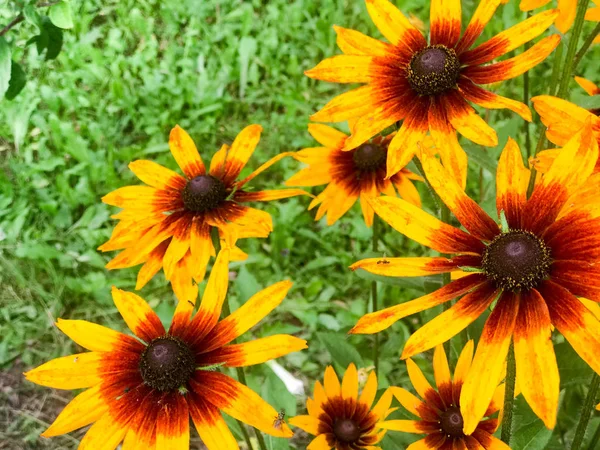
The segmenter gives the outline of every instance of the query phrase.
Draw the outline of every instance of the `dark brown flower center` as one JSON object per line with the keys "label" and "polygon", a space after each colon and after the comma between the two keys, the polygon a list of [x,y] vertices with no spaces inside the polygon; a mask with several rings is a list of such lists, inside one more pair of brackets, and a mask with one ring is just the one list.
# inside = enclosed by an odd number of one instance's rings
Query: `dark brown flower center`
{"label": "dark brown flower center", "polygon": [[184,342],[174,337],[168,335],[153,340],[144,351],[141,356],[139,364],[140,373],[145,383],[151,387],[160,391],[171,391],[185,385],[196,369],[195,358],[191,350]]}
{"label": "dark brown flower center", "polygon": [[443,432],[452,437],[459,438],[464,437],[463,430],[464,421],[459,408],[455,406],[451,406],[445,411],[441,414],[440,419],[440,425]]}
{"label": "dark brown flower center", "polygon": [[436,95],[455,87],[460,71],[460,63],[454,50],[441,45],[434,45],[426,48],[414,54],[408,66],[408,81],[413,90],[418,94],[424,96],[429,96]]}
{"label": "dark brown flower center", "polygon": [[377,170],[385,164],[387,156],[386,151],[379,145],[370,143],[366,143],[353,150],[353,160],[358,170],[364,172],[369,172]]}
{"label": "dark brown flower center", "polygon": [[204,212],[215,208],[221,204],[227,197],[227,192],[225,186],[221,180],[210,175],[200,175],[188,181],[181,195],[185,208],[190,211],[199,212]]}
{"label": "dark brown flower center", "polygon": [[503,289],[515,291],[532,289],[542,280],[548,276],[552,261],[549,249],[543,241],[531,232],[519,230],[510,230],[509,232],[498,235],[489,245],[485,251],[482,262],[483,269],[488,278],[494,280],[497,286]]}
{"label": "dark brown flower center", "polygon": [[360,428],[357,423],[350,419],[345,418],[343,419],[337,419],[333,426],[333,430],[334,434],[338,440],[347,443],[352,443],[359,439],[361,433]]}

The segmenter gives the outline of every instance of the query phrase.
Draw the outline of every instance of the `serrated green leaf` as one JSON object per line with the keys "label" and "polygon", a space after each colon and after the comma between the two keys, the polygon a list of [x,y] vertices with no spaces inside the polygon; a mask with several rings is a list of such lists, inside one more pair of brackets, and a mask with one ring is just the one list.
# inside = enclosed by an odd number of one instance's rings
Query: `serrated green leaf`
{"label": "serrated green leaf", "polygon": [[328,351],[335,362],[344,369],[351,363],[355,363],[357,367],[365,367],[361,356],[353,345],[348,342],[348,337],[346,334],[323,332],[319,333],[316,333],[318,338]]}
{"label": "serrated green leaf", "polygon": [[4,38],[0,36],[0,99],[3,98],[8,89],[11,75],[11,51],[10,47]]}
{"label": "serrated green leaf", "polygon": [[72,18],[71,7],[69,3],[63,1],[63,2],[57,4],[50,7],[49,13],[49,17],[53,24],[58,27],[65,29],[69,29],[73,27],[73,22]]}
{"label": "serrated green leaf", "polygon": [[15,98],[21,91],[24,87],[26,83],[26,78],[25,73],[19,64],[12,60],[11,69],[11,75],[8,89],[5,94],[5,99],[11,100]]}

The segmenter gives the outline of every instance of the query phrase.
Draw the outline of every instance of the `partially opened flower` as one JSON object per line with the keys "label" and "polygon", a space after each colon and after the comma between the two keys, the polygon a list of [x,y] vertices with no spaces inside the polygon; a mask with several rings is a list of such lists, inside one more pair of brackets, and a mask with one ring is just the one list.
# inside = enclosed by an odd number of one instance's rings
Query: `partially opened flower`
{"label": "partially opened flower", "polygon": [[86,389],[69,403],[43,435],[49,437],[63,434],[93,423],[80,444],[80,449],[113,450],[123,441],[123,449],[144,448],[189,449],[189,418],[190,415],[205,445],[211,450],[239,449],[222,416],[221,411],[272,436],[289,437],[293,434],[286,424],[274,428],[273,421],[278,413],[253,391],[219,370],[221,368],[250,366],[306,348],[306,341],[289,335],[276,335],[239,344],[229,344],[255,325],[280,303],[291,286],[289,281],[279,282],[258,293],[231,315],[218,321],[227,291],[229,249],[224,249],[218,255],[199,309],[192,318],[193,302],[180,301],[170,327],[167,331],[157,315],[143,299],[132,293],[113,288],[113,301],[135,338],[84,320],[58,320],[57,327],[89,352],[54,359],[26,373],[27,379],[38,384],[59,389]]}
{"label": "partially opened flower", "polygon": [[341,151],[348,136],[341,132],[325,125],[317,124],[309,124],[309,132],[323,147],[308,148],[295,153],[294,158],[309,165],[290,178],[285,184],[292,186],[313,186],[328,184],[324,191],[315,198],[309,206],[309,210],[320,204],[315,220],[319,220],[327,213],[327,225],[331,225],[347,212],[359,198],[366,226],[372,226],[374,213],[366,199],[379,196],[381,192],[387,195],[396,196],[396,189],[402,198],[417,206],[421,205],[420,196],[412,181],[422,179],[404,167],[389,179],[386,179],[386,162],[387,148],[392,137],[377,137],[348,151]]}
{"label": "partially opened flower", "polygon": [[[561,33],[567,33],[575,21],[577,10],[578,0],[557,0],[557,8],[559,13],[556,19],[555,24]],[[520,9],[523,11],[530,11],[548,4],[552,0],[520,0]],[[588,9],[585,16],[585,20],[594,21],[600,21],[600,7],[596,5],[596,7]],[[599,0],[591,0],[597,5],[600,5]],[[503,0],[503,3],[508,3],[509,0]]]}
{"label": "partially opened flower", "polygon": [[[546,128],[546,136],[553,143],[562,147],[567,143],[574,133],[582,128],[587,120],[591,120],[592,128],[597,140],[600,144],[600,119],[598,110],[587,110],[566,100],[551,96],[544,95],[531,98],[533,104]],[[539,152],[530,162],[538,172],[545,173],[562,149],[552,149]],[[600,95],[600,91],[594,83],[581,77],[574,77],[578,84],[590,95]],[[596,164],[595,171],[600,173],[600,159]]]}
{"label": "partially opened flower", "polygon": [[484,416],[489,418],[478,423],[473,431],[467,434],[463,430],[464,422],[461,410],[460,398],[463,384],[471,369],[474,343],[470,340],[461,352],[452,379],[447,358],[443,346],[439,344],[435,349],[433,361],[434,376],[437,390],[432,387],[416,363],[409,358],[406,362],[410,380],[420,399],[405,389],[397,387],[390,388],[395,397],[411,413],[417,416],[418,420],[389,420],[378,424],[381,428],[393,431],[421,434],[426,434],[425,438],[409,446],[407,450],[472,449],[510,450],[510,447],[493,436],[499,425],[498,417],[490,417],[500,410],[503,404],[505,388],[503,384],[499,384],[499,378],[494,384],[494,394],[486,409]]}
{"label": "partially opened flower", "polygon": [[[520,387],[525,398],[535,413],[551,428],[555,425],[559,391],[559,375],[551,339],[552,326],[561,332],[579,354],[595,371],[600,372],[600,322],[577,297],[581,296],[600,303],[600,235],[599,190],[589,191],[587,185],[598,157],[598,147],[589,122],[566,145],[543,178],[536,185],[531,196],[527,199],[529,171],[524,167],[518,145],[510,139],[501,156],[497,171],[497,211],[501,226],[484,212],[476,202],[470,199],[435,158],[422,158],[428,181],[467,231],[448,225],[401,199],[381,196],[370,201],[377,214],[399,232],[449,257],[386,258],[386,264],[377,264],[382,259],[372,258],[357,262],[351,267],[386,276],[407,277],[453,272],[468,274],[421,298],[369,314],[361,318],[351,333],[377,333],[400,319],[460,297],[457,303],[416,331],[406,343],[402,357],[406,358],[443,343],[464,329],[494,304],[493,310],[485,324],[473,362],[472,370],[465,380],[460,400],[467,434],[472,433],[486,411],[494,392],[494,382],[502,370],[510,344],[513,338]],[[577,201],[580,196],[587,197],[583,205]]]}
{"label": "partially opened flower", "polygon": [[345,142],[344,151],[353,149],[394,123],[403,120],[402,127],[390,143],[387,158],[387,177],[391,176],[407,165],[417,150],[417,145],[429,130],[441,152],[442,160],[462,186],[466,183],[467,158],[456,137],[456,131],[476,143],[488,146],[497,146],[497,133],[470,107],[469,102],[487,108],[509,108],[530,122],[532,113],[525,104],[498,95],[479,86],[513,78],[527,71],[545,59],[558,44],[560,37],[555,35],[543,39],[521,54],[501,62],[487,64],[538,36],[550,26],[557,15],[557,11],[546,11],[524,21],[470,50],[499,5],[500,0],[482,0],[461,37],[461,0],[435,0],[431,2],[429,44],[420,31],[412,25],[402,13],[387,0],[365,0],[370,17],[389,43],[376,40],[354,30],[336,27],[338,45],[344,54],[326,59],[305,74],[311,78],[340,83],[367,83],[365,85],[336,97],[310,118],[316,122],[335,122],[358,119],[352,128],[352,136]]}
{"label": "partially opened flower", "polygon": [[183,172],[183,176],[149,160],[136,160],[128,166],[147,186],[129,186],[118,189],[103,197],[103,202],[124,209],[113,217],[120,220],[108,241],[99,248],[103,251],[124,250],[106,265],[108,269],[126,268],[144,263],[138,274],[136,289],[140,289],[162,268],[179,300],[196,299],[198,291],[192,280],[199,282],[203,280],[210,256],[215,254],[211,238],[211,228],[217,228],[222,237],[232,242],[237,238],[256,237],[267,237],[272,229],[271,216],[266,212],[242,205],[247,202],[276,200],[307,193],[296,189],[249,192],[244,189],[247,182],[290,153],[282,153],[268,161],[242,180],[235,181],[253,153],[259,141],[262,127],[258,125],[250,125],[240,132],[231,146],[225,145],[214,155],[207,171],[194,143],[188,134],[178,126],[172,129],[169,142],[172,155]]}
{"label": "partially opened flower", "polygon": [[390,406],[392,398],[392,393],[388,389],[381,397],[379,401],[373,406],[377,391],[377,377],[372,370],[363,389],[359,395],[358,373],[355,364],[350,364],[346,371],[341,384],[333,368],[328,366],[325,372],[324,386],[317,380],[314,389],[314,399],[308,398],[306,404],[308,415],[297,416],[289,420],[290,424],[300,428],[310,434],[316,436],[308,446],[306,450],[374,450],[379,448],[376,444],[380,442],[386,432],[378,428],[377,423],[383,420],[391,413]]}

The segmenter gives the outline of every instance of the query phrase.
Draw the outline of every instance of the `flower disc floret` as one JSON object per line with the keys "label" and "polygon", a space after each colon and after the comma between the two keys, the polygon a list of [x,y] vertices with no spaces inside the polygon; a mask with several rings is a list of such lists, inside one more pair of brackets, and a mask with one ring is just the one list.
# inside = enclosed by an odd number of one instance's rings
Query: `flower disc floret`
{"label": "flower disc floret", "polygon": [[362,172],[373,172],[385,165],[387,153],[381,146],[373,143],[367,143],[361,145],[353,151],[353,155],[352,157],[357,169]]}
{"label": "flower disc floret", "polygon": [[186,384],[194,372],[195,368],[195,359],[194,355],[190,349],[184,342],[177,338],[168,335],[153,340],[144,351],[140,358],[139,368],[143,381],[151,387],[160,391],[172,391]]}
{"label": "flower disc floret", "polygon": [[199,212],[205,212],[213,209],[219,206],[227,197],[227,193],[226,188],[222,181],[215,177],[210,175],[199,175],[188,181],[181,195],[185,207],[188,211]]}
{"label": "flower disc floret", "polygon": [[455,87],[460,71],[460,63],[458,58],[454,49],[446,47],[442,45],[435,45],[427,47],[413,55],[407,68],[409,84],[416,93],[422,96],[433,96],[444,92]]}
{"label": "flower disc floret", "polygon": [[514,291],[528,290],[537,286],[539,282],[548,277],[552,260],[550,254],[550,250],[543,241],[531,232],[520,230],[512,230],[507,233],[499,234],[486,249],[483,256],[482,263],[485,274],[503,289]]}

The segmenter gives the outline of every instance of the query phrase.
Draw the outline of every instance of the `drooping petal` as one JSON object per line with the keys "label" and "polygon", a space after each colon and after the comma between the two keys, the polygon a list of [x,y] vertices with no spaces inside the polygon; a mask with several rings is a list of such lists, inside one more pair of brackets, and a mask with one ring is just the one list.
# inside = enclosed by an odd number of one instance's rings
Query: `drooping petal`
{"label": "drooping petal", "polygon": [[407,316],[433,307],[458,297],[474,289],[478,289],[481,286],[486,283],[486,277],[480,274],[472,274],[456,280],[431,293],[414,300],[396,305],[379,311],[364,315],[350,331],[349,334],[373,334],[387,328],[400,319]]}
{"label": "drooping petal", "polygon": [[235,438],[229,429],[218,408],[203,399],[196,393],[192,393],[189,403],[189,408],[191,417],[203,443],[209,450],[240,450]]}
{"label": "drooping petal", "polygon": [[518,314],[520,299],[516,294],[503,292],[494,309],[485,324],[472,364],[470,371],[465,380],[462,390],[460,400],[461,412],[463,417],[465,434],[472,434],[482,418],[492,399],[508,353],[516,318]]}
{"label": "drooping petal", "polygon": [[406,343],[402,355],[402,360],[434,347],[448,340],[457,334],[478,318],[497,297],[498,293],[496,288],[488,284],[483,284],[474,291],[466,295],[448,310],[444,312],[423,326],[412,335]]}
{"label": "drooping petal", "polygon": [[559,13],[557,9],[553,9],[535,15],[523,21],[500,33],[474,49],[468,51],[461,55],[460,59],[462,64],[472,66],[487,63],[519,47],[543,33],[554,21]]}
{"label": "drooping petal", "polygon": [[432,0],[430,7],[430,45],[435,45],[439,44],[444,45],[449,48],[454,48],[459,39],[461,32],[461,0]]}
{"label": "drooping petal", "polygon": [[416,257],[394,258],[372,258],[364,259],[355,263],[350,266],[351,270],[362,269],[374,274],[391,277],[414,277],[423,276],[460,270],[460,267],[468,266],[472,267],[481,262],[481,258],[477,256],[465,255],[460,255],[450,259],[442,257]]}
{"label": "drooping petal", "polygon": [[367,10],[372,20],[381,33],[395,46],[406,46],[411,52],[415,52],[425,47],[427,44],[423,36],[394,5],[387,0],[366,0]]}
{"label": "drooping petal", "polygon": [[281,334],[258,339],[239,344],[228,345],[217,349],[203,355],[202,362],[207,365],[219,364],[223,364],[228,367],[244,367],[263,363],[270,360],[307,348],[306,341],[293,336]]}
{"label": "drooping petal", "polygon": [[556,423],[559,395],[559,374],[551,336],[551,330],[552,326],[548,309],[544,300],[535,289],[523,294],[515,327],[514,342],[517,376],[522,393],[534,412],[543,420],[547,428],[553,429]]}
{"label": "drooping petal", "polygon": [[484,28],[491,18],[502,0],[482,0],[479,4],[456,48],[457,55],[459,55],[466,50],[469,49],[481,34]]}
{"label": "drooping petal", "polygon": [[442,97],[442,101],[446,110],[450,122],[455,129],[466,138],[478,144],[486,146],[496,146],[498,143],[498,138],[494,129],[487,124],[465,100],[458,91],[450,91]]}
{"label": "drooping petal", "polygon": [[421,161],[427,177],[431,185],[443,201],[454,214],[462,225],[468,230],[471,235],[481,240],[492,241],[500,231],[496,222],[490,218],[480,206],[468,196],[460,186],[448,173],[441,165],[436,158],[424,156]]}
{"label": "drooping petal", "polygon": [[250,125],[245,128],[237,135],[226,155],[224,180],[225,184],[230,183],[237,178],[240,173],[252,155],[260,139],[261,133],[263,129],[260,125]]}
{"label": "drooping petal", "polygon": [[274,284],[264,289],[253,296],[245,303],[233,313],[219,322],[206,337],[207,346],[202,349],[206,352],[216,349],[232,341],[243,334],[255,325],[265,317],[282,302],[293,283],[286,280]]}
{"label": "drooping petal", "polygon": [[197,176],[205,174],[206,170],[201,158],[192,139],[186,131],[177,125],[170,131],[169,146],[172,154],[177,163],[186,176],[191,179]]}
{"label": "drooping petal", "polygon": [[47,437],[51,437],[65,434],[94,422],[104,415],[104,413],[108,410],[108,406],[106,402],[99,393],[99,384],[84,391],[68,403],[48,429],[43,432],[42,436]]}
{"label": "drooping petal", "polygon": [[530,175],[529,170],[524,166],[521,153],[517,144],[512,138],[508,138],[507,143],[500,157],[497,170],[496,179],[496,205],[499,218],[503,211],[510,227],[516,229],[521,228],[523,209],[527,201],[527,188]]}
{"label": "drooping petal", "polygon": [[552,323],[565,337],[576,351],[590,366],[595,372],[600,373],[600,321],[575,297],[567,290],[561,286],[549,280],[545,280],[539,287],[539,291],[546,302]]}
{"label": "drooping petal", "polygon": [[529,49],[514,57],[500,62],[483,66],[470,66],[463,70],[462,74],[478,84],[489,84],[514,78],[526,72],[544,60],[556,47],[560,41],[560,35],[552,35],[539,41]]}
{"label": "drooping petal", "polygon": [[539,233],[549,226],[556,218],[572,190],[583,184],[593,171],[598,157],[598,146],[589,121],[587,121],[585,127],[575,134],[571,140],[567,143],[548,171],[536,186],[531,197],[525,207],[523,216],[525,228],[535,233]]}
{"label": "drooping petal", "polygon": [[155,338],[165,334],[165,330],[159,318],[145,300],[133,293],[121,290],[113,286],[112,291],[112,296],[114,303],[126,323],[130,329],[135,335],[148,342]]}
{"label": "drooping petal", "polygon": [[[582,77],[577,76],[573,78],[575,79],[575,80],[579,85],[581,87],[591,96],[598,95],[600,94],[600,88],[594,83],[593,82]],[[599,10],[600,12],[600,7]]]}
{"label": "drooping petal", "polygon": [[177,393],[173,393],[163,397],[157,417],[156,432],[156,443],[157,449],[174,450],[185,450],[189,449],[189,411],[188,404],[184,396]]}
{"label": "drooping petal", "polygon": [[442,253],[472,253],[477,254],[484,250],[484,245],[479,240],[457,228],[453,227],[442,222],[420,209],[402,199],[389,197],[379,197],[370,201],[371,206],[381,218],[399,232],[416,241]]}
{"label": "drooping petal", "polygon": [[221,373],[215,372],[201,371],[190,383],[196,392],[201,392],[205,399],[225,413],[270,435],[278,437],[290,437],[294,434],[284,422],[280,427],[274,427],[274,420],[278,415],[277,411],[266,402],[257,394],[248,387]]}
{"label": "drooping petal", "polygon": [[498,109],[507,108],[521,116],[525,120],[531,122],[532,120],[532,116],[531,111],[528,106],[523,103],[497,94],[489,91],[478,86],[468,79],[466,78],[461,78],[458,83],[459,89],[465,99],[484,108],[491,109]]}
{"label": "drooping petal", "polygon": [[94,323],[82,320],[68,320],[58,319],[56,325],[60,330],[72,339],[76,343],[88,350],[101,352],[118,351],[140,351],[144,348],[141,343],[132,337],[105,327]]}

